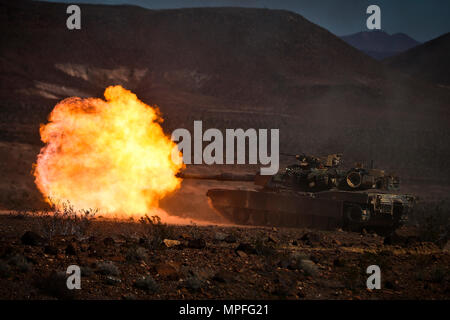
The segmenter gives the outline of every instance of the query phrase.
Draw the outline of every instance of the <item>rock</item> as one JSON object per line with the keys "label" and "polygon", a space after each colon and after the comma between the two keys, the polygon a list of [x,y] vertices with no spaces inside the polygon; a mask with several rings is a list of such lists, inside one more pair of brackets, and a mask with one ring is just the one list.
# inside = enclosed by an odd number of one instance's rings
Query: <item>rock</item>
{"label": "rock", "polygon": [[246,243],[240,243],[236,249],[235,248],[236,253],[238,251],[246,252],[244,253],[251,254],[256,254],[257,252],[255,248],[255,247],[250,244]]}
{"label": "rock", "polygon": [[233,235],[227,235],[224,240],[227,243],[236,243],[237,241],[236,237]]}
{"label": "rock", "polygon": [[197,277],[193,276],[194,277],[189,277],[185,282],[185,287],[194,291],[198,291],[199,290],[205,285],[205,281]]}
{"label": "rock", "polygon": [[309,260],[309,256],[301,252],[296,251],[291,253],[288,257],[286,257],[279,262],[279,266],[283,268],[287,268],[292,270],[301,269],[300,264],[302,260]]}
{"label": "rock", "polygon": [[27,231],[22,235],[21,240],[22,244],[27,245],[34,246],[38,246],[43,244],[45,240],[45,239],[36,233],[32,231]]}
{"label": "rock", "polygon": [[215,274],[208,268],[199,268],[195,270],[190,270],[189,273],[193,276],[195,276],[201,279],[210,279]]}
{"label": "rock", "polygon": [[109,285],[119,285],[121,283],[121,279],[120,279],[116,277],[111,276],[107,276],[105,279],[105,283]]}
{"label": "rock", "polygon": [[340,257],[336,258],[335,258],[333,262],[333,265],[337,267],[342,267],[346,265],[346,263],[345,259],[344,259]]}
{"label": "rock", "polygon": [[322,287],[326,288],[337,289],[345,289],[345,285],[342,283],[336,280],[326,279],[321,279],[316,283]]}
{"label": "rock", "polygon": [[272,294],[282,297],[286,297],[291,296],[295,294],[295,285],[287,279],[279,278],[275,280],[275,285]]}
{"label": "rock", "polygon": [[314,262],[316,264],[317,264],[321,261],[321,257],[316,255],[311,255],[310,258],[310,260]]}
{"label": "rock", "polygon": [[104,237],[103,243],[107,246],[113,246],[115,244],[115,240],[111,237],[106,237],[105,239]]}
{"label": "rock", "polygon": [[75,242],[71,242],[73,243],[68,244],[65,250],[65,253],[68,255],[76,255],[78,250],[78,246]]}
{"label": "rock", "polygon": [[214,236],[214,239],[220,241],[224,241],[226,239],[227,235],[223,233],[219,232],[216,232]]}
{"label": "rock", "polygon": [[305,253],[299,251],[295,251],[291,253],[290,258],[296,260],[294,261],[300,262],[302,260],[307,260],[309,259],[309,255]]}
{"label": "rock", "polygon": [[188,245],[186,245],[190,248],[197,249],[202,249],[206,247],[206,242],[205,240],[200,238],[201,239],[192,239],[188,241]]}
{"label": "rock", "polygon": [[54,246],[50,245],[46,245],[48,246],[45,246],[44,251],[45,254],[56,255],[58,254],[58,248]]}
{"label": "rock", "polygon": [[317,245],[320,243],[321,239],[320,235],[316,233],[310,232],[309,232],[305,234],[299,239],[303,242],[308,245]]}
{"label": "rock", "polygon": [[97,273],[104,275],[111,275],[115,276],[119,275],[120,271],[116,265],[113,262],[109,261],[106,261],[98,263],[97,268]]}
{"label": "rock", "polygon": [[419,235],[417,230],[399,229],[397,229],[389,235],[384,238],[384,245],[392,245],[407,246],[415,243],[419,241]]}
{"label": "rock", "polygon": [[193,238],[189,235],[190,234],[185,233],[182,233],[179,238],[183,239],[184,240],[189,240]]}
{"label": "rock", "polygon": [[229,272],[222,270],[220,271],[218,271],[212,278],[213,281],[215,281],[223,283],[229,283],[233,281],[234,281],[234,276]]}
{"label": "rock", "polygon": [[168,248],[177,246],[181,245],[181,242],[177,240],[164,239],[163,242],[164,243],[167,248],[168,246]]}
{"label": "rock", "polygon": [[290,268],[292,263],[292,260],[288,259],[289,258],[284,258],[283,260],[282,258],[278,264],[279,267],[284,268]]}
{"label": "rock", "polygon": [[56,255],[56,259],[61,260],[63,260],[67,257],[63,254],[59,253]]}
{"label": "rock", "polygon": [[159,275],[162,278],[166,280],[178,280],[180,277],[179,270],[173,264],[165,263],[160,263],[155,266],[156,271]]}
{"label": "rock", "polygon": [[66,280],[67,282],[67,274],[63,271],[53,271],[47,276],[39,277],[36,282],[36,286],[43,292],[51,296],[55,297],[59,299],[74,299],[75,295],[78,290],[68,290]]}
{"label": "rock", "polygon": [[137,300],[137,297],[133,294],[124,294],[126,295],[122,295],[122,299],[125,300]]}
{"label": "rock", "polygon": [[300,269],[304,270],[306,274],[311,276],[315,276],[318,274],[319,270],[317,266],[315,265],[313,261],[309,260],[301,260],[299,265]]}
{"label": "rock", "polygon": [[147,276],[137,280],[134,282],[134,286],[139,289],[140,289],[153,293],[154,293],[160,290],[158,289],[160,288],[157,282],[150,276]]}
{"label": "rock", "polygon": [[238,256],[240,256],[242,258],[247,258],[248,256],[246,253],[240,250],[237,250],[236,252]]}
{"label": "rock", "polygon": [[88,277],[92,275],[93,274],[93,270],[89,267],[87,266],[85,267],[81,267],[81,276],[86,277]]}

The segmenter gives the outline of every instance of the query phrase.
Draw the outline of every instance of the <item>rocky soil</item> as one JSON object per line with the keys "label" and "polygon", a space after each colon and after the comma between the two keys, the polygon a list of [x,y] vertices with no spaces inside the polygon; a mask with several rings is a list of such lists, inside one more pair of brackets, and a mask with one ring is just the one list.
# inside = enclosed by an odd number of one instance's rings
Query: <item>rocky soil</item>
{"label": "rocky soil", "polygon": [[[400,230],[393,236],[385,237],[369,233],[351,233],[340,230],[322,231],[301,229],[225,226],[198,226],[194,224],[187,226],[174,226],[162,224],[152,218],[142,221],[117,221],[101,219],[58,220],[45,216],[37,217],[29,214],[16,213],[0,215],[0,299],[369,299],[450,299],[450,261],[449,244],[439,244],[419,241],[411,227]],[[74,264],[81,267],[81,290],[67,290],[65,269]],[[366,268],[374,264],[381,267],[381,290],[368,290]]]}

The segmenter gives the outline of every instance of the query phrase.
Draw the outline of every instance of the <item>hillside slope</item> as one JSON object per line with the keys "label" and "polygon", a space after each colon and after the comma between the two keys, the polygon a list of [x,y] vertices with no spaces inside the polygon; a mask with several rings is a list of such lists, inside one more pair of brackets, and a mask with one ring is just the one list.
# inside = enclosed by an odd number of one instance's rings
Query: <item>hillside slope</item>
{"label": "hillside slope", "polygon": [[384,61],[387,65],[394,69],[407,73],[419,79],[446,86],[450,86],[450,62],[449,58],[450,52],[450,33],[447,33],[439,37],[398,55]]}
{"label": "hillside slope", "polygon": [[290,153],[303,152],[320,154],[343,151],[348,162],[374,159],[376,164],[412,178],[438,179],[450,175],[449,126],[449,110],[450,94],[447,90],[416,81],[411,77],[396,72],[360,52],[326,30],[291,12],[275,10],[242,8],[206,8],[163,10],[151,10],[130,6],[82,5],[82,30],[66,30],[66,4],[1,0],[0,24],[2,31],[0,63],[0,139],[10,143],[23,142],[39,145],[38,129],[56,102],[69,96],[101,96],[105,87],[112,84],[120,84],[134,92],[145,102],[159,105],[165,119],[163,126],[167,132],[180,127],[191,129],[194,120],[203,120],[205,128],[280,128],[280,151]]}

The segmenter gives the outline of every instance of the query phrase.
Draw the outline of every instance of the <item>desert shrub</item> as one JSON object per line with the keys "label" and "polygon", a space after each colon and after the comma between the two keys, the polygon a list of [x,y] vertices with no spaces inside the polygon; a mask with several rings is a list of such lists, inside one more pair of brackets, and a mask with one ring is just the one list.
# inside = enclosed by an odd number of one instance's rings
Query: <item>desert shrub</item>
{"label": "desert shrub", "polygon": [[66,280],[67,276],[64,271],[52,271],[49,275],[42,277],[38,277],[35,282],[36,287],[42,292],[48,295],[55,297],[59,299],[68,300],[74,298],[77,290],[67,290]]}
{"label": "desert shrub", "polygon": [[99,274],[106,275],[110,275],[115,276],[119,275],[120,271],[119,269],[113,262],[109,261],[103,261],[105,262],[100,262],[97,267],[97,271]]}
{"label": "desert shrub", "polygon": [[97,209],[79,210],[75,210],[73,206],[68,202],[64,202],[60,205],[54,206],[51,211],[34,212],[34,217],[38,218],[38,232],[50,240],[56,236],[64,236],[73,235],[79,237],[87,236],[93,218],[94,218],[98,211]]}
{"label": "desert shrub", "polygon": [[272,246],[268,245],[266,241],[261,237],[260,237],[256,239],[255,242],[254,246],[256,251],[256,254],[259,255],[267,257],[272,257],[276,255],[277,254],[277,250]]}
{"label": "desert shrub", "polygon": [[126,260],[129,262],[134,262],[145,261],[148,257],[146,249],[142,247],[138,247],[134,246],[127,250],[126,256]]}
{"label": "desert shrub", "polygon": [[25,272],[23,273],[30,271],[30,270],[32,266],[31,265],[25,257],[19,254],[15,254],[17,255],[12,256],[8,261],[9,264],[16,267],[20,272]]}
{"label": "desert shrub", "polygon": [[146,276],[148,277],[144,277],[135,281],[134,286],[137,288],[144,290],[148,292],[155,293],[159,291],[160,287],[158,283],[150,276]]}
{"label": "desert shrub", "polygon": [[172,239],[174,236],[174,228],[166,224],[162,223],[160,217],[156,215],[152,216],[144,215],[146,216],[141,217],[139,221],[144,228],[144,232],[149,240],[147,244],[152,248],[157,248],[161,247],[164,239]]}
{"label": "desert shrub", "polygon": [[33,211],[25,210],[26,209],[21,209],[19,210],[15,210],[10,212],[9,214],[10,218],[16,219],[18,220],[22,220],[27,218],[28,217],[33,216]]}
{"label": "desert shrub", "polygon": [[190,230],[191,236],[193,239],[201,239],[200,230],[196,223],[192,222],[191,221],[191,226]]}

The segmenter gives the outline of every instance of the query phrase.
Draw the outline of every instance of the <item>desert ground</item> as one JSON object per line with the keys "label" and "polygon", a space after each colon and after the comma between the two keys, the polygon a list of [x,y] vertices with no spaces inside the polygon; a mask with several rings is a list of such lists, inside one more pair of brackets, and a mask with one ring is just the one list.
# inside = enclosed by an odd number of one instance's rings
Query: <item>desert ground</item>
{"label": "desert ground", "polygon": [[[300,229],[232,226],[228,225],[167,225],[151,218],[135,221],[112,220],[99,217],[73,219],[68,216],[64,219],[35,212],[14,212],[0,215],[0,299],[7,299],[346,299],[446,299],[450,297],[450,282],[449,273],[450,259],[449,244],[436,241],[420,229],[413,227],[404,227],[386,238],[371,232],[353,233],[340,230],[324,231]],[[81,269],[81,290],[67,290],[65,269],[70,265],[78,265]],[[368,290],[366,268],[374,264],[379,266],[382,274],[381,290]]]}

